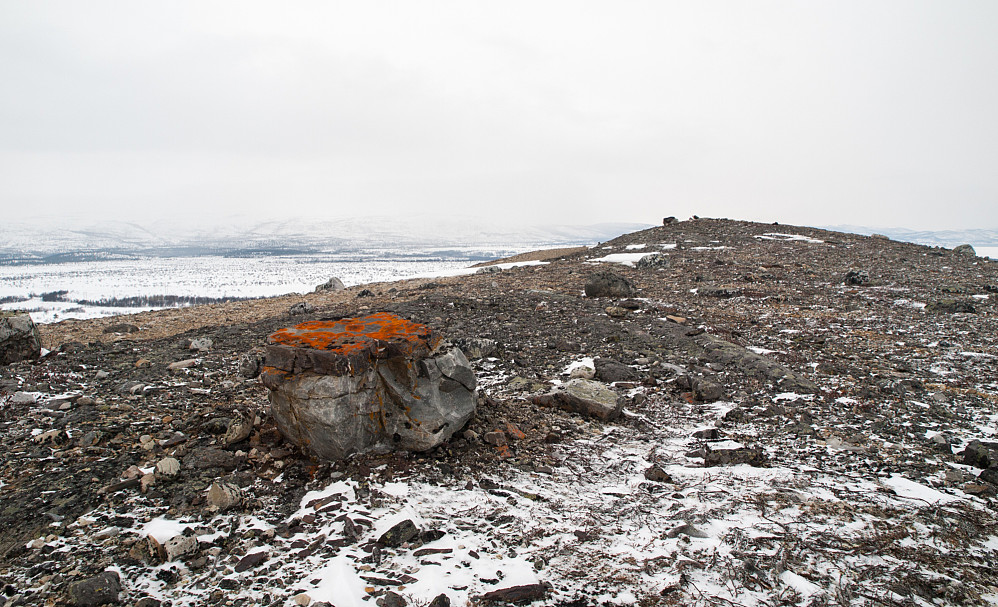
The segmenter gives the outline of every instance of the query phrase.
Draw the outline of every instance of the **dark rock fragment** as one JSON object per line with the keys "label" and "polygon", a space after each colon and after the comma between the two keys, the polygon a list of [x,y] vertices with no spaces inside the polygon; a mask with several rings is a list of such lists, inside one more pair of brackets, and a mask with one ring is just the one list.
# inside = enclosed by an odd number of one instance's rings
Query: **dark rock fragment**
{"label": "dark rock fragment", "polygon": [[378,540],[379,544],[389,547],[398,547],[414,538],[419,534],[419,530],[411,519],[407,519],[397,524],[383,534]]}
{"label": "dark rock fragment", "polygon": [[989,444],[985,444],[978,440],[974,440],[963,450],[963,464],[979,468],[986,469],[992,466],[998,465],[998,452]]}
{"label": "dark rock fragment", "polygon": [[694,397],[697,401],[704,402],[713,402],[723,399],[725,396],[724,388],[718,383],[712,380],[704,378],[691,378],[691,384]]}
{"label": "dark rock fragment", "polygon": [[451,607],[451,602],[449,598],[446,594],[442,593],[438,595],[430,602],[428,607]]}
{"label": "dark rock fragment", "polygon": [[846,274],[843,283],[847,285],[856,286],[862,286],[869,285],[871,281],[868,272],[861,270],[849,270]]}
{"label": "dark rock fragment", "polygon": [[94,577],[71,584],[66,592],[66,600],[71,605],[82,607],[88,607],[119,603],[119,594],[121,590],[120,579],[118,573],[111,571],[106,571]]}
{"label": "dark rock fragment", "polygon": [[183,464],[185,468],[196,469],[201,469],[220,468],[227,471],[235,470],[242,463],[243,459],[230,452],[215,448],[207,447],[191,450],[183,460]]}
{"label": "dark rock fragment", "polygon": [[673,482],[673,478],[658,465],[654,465],[645,470],[644,475],[647,480],[654,482]]}
{"label": "dark rock fragment", "polygon": [[641,379],[640,374],[635,370],[629,366],[610,359],[597,358],[594,361],[596,379],[607,383],[620,382],[633,382]]}
{"label": "dark rock fragment", "polygon": [[998,485],[998,467],[993,467],[985,470],[978,476],[979,480],[989,483],[993,485]]}
{"label": "dark rock fragment", "polygon": [[705,460],[705,467],[710,467],[732,465],[747,464],[754,467],[765,467],[767,462],[765,454],[762,448],[753,448],[741,447],[743,448],[710,450],[706,453]]}
{"label": "dark rock fragment", "polygon": [[530,584],[510,587],[489,592],[481,596],[481,600],[485,601],[509,603],[523,603],[530,602],[544,598],[550,588],[550,584],[540,583],[538,584]]}
{"label": "dark rock fragment", "polygon": [[237,573],[246,571],[250,569],[258,566],[267,560],[269,555],[265,552],[255,552],[257,553],[252,553],[245,556],[237,563],[234,569]]}
{"label": "dark rock fragment", "polygon": [[934,301],[927,304],[925,308],[925,312],[936,313],[976,313],[976,308],[971,302],[947,298]]}

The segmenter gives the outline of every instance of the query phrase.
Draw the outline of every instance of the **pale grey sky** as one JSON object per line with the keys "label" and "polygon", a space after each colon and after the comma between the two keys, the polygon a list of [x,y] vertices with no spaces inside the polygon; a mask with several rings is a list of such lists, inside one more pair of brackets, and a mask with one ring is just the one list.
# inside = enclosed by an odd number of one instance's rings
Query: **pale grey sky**
{"label": "pale grey sky", "polygon": [[839,224],[933,228],[998,227],[998,3],[988,1],[628,2],[405,2],[0,1],[0,203],[7,218],[33,220],[71,216],[149,221],[166,215],[204,223],[225,216],[348,216],[422,212],[515,217],[531,222],[659,221],[664,215],[727,217],[816,225]]}

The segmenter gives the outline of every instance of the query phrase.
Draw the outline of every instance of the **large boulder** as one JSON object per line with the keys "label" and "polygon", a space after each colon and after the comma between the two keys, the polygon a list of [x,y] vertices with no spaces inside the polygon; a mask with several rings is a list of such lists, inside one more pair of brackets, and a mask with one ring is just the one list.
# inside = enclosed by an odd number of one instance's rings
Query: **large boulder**
{"label": "large boulder", "polygon": [[37,359],[41,352],[41,340],[37,327],[27,313],[19,312],[0,312],[0,366],[23,360]]}
{"label": "large boulder", "polygon": [[476,377],[461,349],[441,342],[425,325],[414,323],[385,312],[362,317],[308,322],[275,332],[269,338],[260,381],[269,388],[273,415],[282,434],[292,442],[321,458],[337,460],[359,452],[392,450],[427,451],[447,440],[473,416],[476,408]]}

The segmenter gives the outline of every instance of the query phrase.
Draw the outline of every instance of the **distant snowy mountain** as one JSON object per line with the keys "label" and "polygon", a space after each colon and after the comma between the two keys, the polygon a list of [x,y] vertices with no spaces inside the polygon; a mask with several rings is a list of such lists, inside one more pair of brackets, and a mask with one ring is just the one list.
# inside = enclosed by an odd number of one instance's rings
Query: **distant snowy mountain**
{"label": "distant snowy mountain", "polygon": [[976,246],[998,246],[998,229],[980,229],[925,231],[913,230],[902,228],[871,228],[863,226],[845,225],[822,226],[823,229],[866,235],[881,234],[889,237],[895,240],[920,244],[950,248],[964,244],[970,244]]}
{"label": "distant snowy mountain", "polygon": [[63,220],[59,223],[44,225],[13,222],[0,225],[0,256],[9,263],[13,260],[103,258],[137,255],[175,256],[180,255],[300,252],[330,252],[385,248],[396,250],[478,246],[482,247],[501,246],[521,248],[525,245],[564,246],[598,243],[625,233],[647,228],[649,224],[625,223],[607,223],[588,225],[524,225],[513,223],[502,224],[479,218],[410,216],[406,217],[370,217],[315,221],[301,218],[257,221],[240,219],[193,227],[191,220],[184,218],[151,224],[120,221],[87,222]]}

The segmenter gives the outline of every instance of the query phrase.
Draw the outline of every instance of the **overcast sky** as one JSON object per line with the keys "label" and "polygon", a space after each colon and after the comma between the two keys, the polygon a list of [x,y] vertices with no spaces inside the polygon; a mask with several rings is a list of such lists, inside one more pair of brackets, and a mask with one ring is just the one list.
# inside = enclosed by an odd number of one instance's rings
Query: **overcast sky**
{"label": "overcast sky", "polygon": [[149,221],[164,215],[203,223],[227,216],[344,216],[424,213],[517,217],[533,222],[661,221],[663,215],[725,217],[815,225],[844,224],[920,228],[998,227],[998,2],[989,1],[671,2],[467,2],[141,2],[0,0],[0,203],[6,218],[34,220],[72,216]]}

